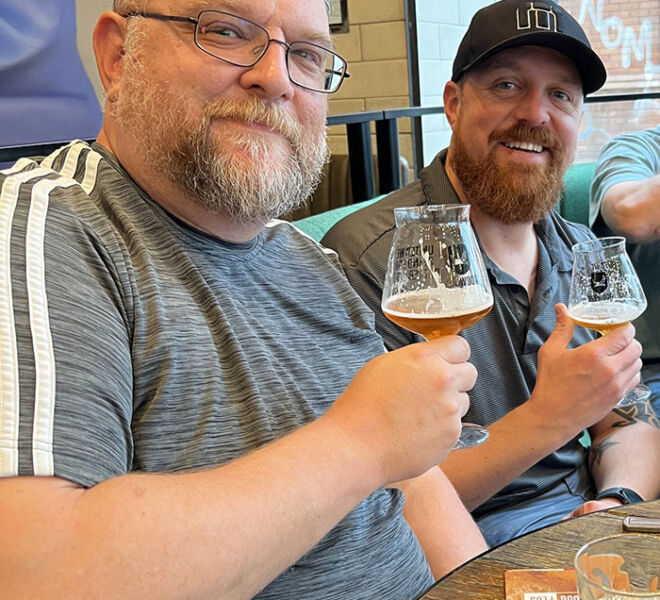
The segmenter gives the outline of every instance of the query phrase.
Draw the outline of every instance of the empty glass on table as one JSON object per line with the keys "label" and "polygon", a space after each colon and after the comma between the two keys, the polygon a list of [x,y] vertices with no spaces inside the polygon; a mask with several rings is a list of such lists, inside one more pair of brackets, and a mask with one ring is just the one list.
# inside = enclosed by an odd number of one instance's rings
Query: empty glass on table
{"label": "empty glass on table", "polygon": [[617,534],[588,542],[578,552],[575,558],[575,562],[578,590],[581,600],[619,600],[632,599],[660,600],[660,537],[640,534]]}

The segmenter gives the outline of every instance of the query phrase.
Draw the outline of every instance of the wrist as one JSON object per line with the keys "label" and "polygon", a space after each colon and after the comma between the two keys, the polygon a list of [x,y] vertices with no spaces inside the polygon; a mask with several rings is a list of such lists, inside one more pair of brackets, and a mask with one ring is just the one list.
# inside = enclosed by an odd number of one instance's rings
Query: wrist
{"label": "wrist", "polygon": [[621,487],[611,487],[603,490],[597,493],[595,498],[596,500],[607,499],[614,499],[618,500],[623,504],[631,504],[645,501],[639,493],[629,488]]}
{"label": "wrist", "polygon": [[332,407],[327,412],[310,425],[321,432],[315,434],[324,439],[331,450],[335,461],[342,464],[342,469],[345,478],[351,477],[358,480],[365,497],[388,482],[380,456],[377,442],[370,443],[369,432],[362,429],[356,428],[355,420],[351,422],[337,417]]}
{"label": "wrist", "polygon": [[534,431],[537,442],[543,442],[545,454],[553,452],[579,435],[581,430],[577,428],[574,418],[568,414],[558,413],[555,403],[549,400],[550,396],[544,396],[544,390],[537,384],[527,402],[515,409],[523,418],[530,431]]}

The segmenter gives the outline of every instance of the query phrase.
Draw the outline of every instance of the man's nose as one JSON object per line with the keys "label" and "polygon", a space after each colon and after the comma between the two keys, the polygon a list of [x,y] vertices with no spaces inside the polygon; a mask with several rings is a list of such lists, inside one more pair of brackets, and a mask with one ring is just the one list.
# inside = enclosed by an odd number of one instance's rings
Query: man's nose
{"label": "man's nose", "polygon": [[275,100],[290,100],[294,94],[294,85],[290,79],[287,66],[287,44],[278,40],[271,39],[265,53],[255,65],[247,69],[241,76],[241,85],[264,99]]}
{"label": "man's nose", "polygon": [[514,115],[519,121],[524,122],[532,127],[547,124],[550,119],[550,99],[543,91],[536,89],[529,89],[520,99],[514,111]]}

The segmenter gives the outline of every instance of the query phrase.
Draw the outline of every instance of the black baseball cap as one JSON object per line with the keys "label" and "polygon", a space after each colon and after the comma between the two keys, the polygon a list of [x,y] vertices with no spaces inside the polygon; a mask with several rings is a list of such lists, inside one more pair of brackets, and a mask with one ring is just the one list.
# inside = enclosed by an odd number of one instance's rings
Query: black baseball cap
{"label": "black baseball cap", "polygon": [[585,95],[598,90],[605,82],[607,75],[605,67],[598,55],[593,51],[586,35],[579,23],[565,10],[559,5],[551,0],[525,1],[521,0],[501,0],[479,10],[473,17],[467,31],[460,44],[453,64],[452,81],[457,82],[463,74],[487,58],[504,49],[522,45],[535,45],[548,47],[562,52],[576,65],[581,77]]}

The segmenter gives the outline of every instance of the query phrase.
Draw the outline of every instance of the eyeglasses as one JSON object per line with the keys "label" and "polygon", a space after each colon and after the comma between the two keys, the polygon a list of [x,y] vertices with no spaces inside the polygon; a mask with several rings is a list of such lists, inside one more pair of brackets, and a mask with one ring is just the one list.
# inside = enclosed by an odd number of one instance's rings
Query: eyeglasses
{"label": "eyeglasses", "polygon": [[286,48],[286,62],[289,79],[295,84],[306,89],[323,93],[332,93],[337,91],[345,78],[349,77],[346,61],[333,51],[312,42],[295,41],[290,43],[271,38],[267,30],[255,23],[230,13],[205,9],[195,18],[136,11],[121,16],[126,18],[139,17],[195,24],[194,41],[199,49],[215,58],[239,67],[252,67],[265,55],[271,43],[278,43]]}

